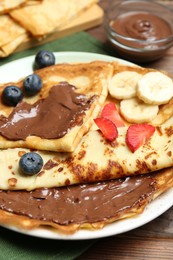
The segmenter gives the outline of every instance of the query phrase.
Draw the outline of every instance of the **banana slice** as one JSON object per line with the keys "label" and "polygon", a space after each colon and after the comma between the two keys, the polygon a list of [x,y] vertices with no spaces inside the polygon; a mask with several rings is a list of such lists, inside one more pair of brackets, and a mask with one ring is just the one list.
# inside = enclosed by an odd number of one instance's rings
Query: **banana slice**
{"label": "banana slice", "polygon": [[159,110],[159,106],[157,105],[150,105],[146,104],[142,101],[137,98],[131,98],[133,99],[124,100],[120,102],[120,112],[125,119],[130,123],[140,123],[149,122],[153,120],[157,115]]}
{"label": "banana slice", "polygon": [[130,71],[124,71],[119,73],[118,73],[112,77],[112,78],[109,83],[108,88],[108,90],[111,96],[117,99],[128,99],[136,96],[136,92],[138,80],[142,78],[142,75],[136,72]]}
{"label": "banana slice", "polygon": [[173,96],[173,82],[171,78],[160,72],[150,72],[148,73],[147,73],[139,80],[137,90],[137,96],[146,103],[151,104],[159,105],[167,103]]}

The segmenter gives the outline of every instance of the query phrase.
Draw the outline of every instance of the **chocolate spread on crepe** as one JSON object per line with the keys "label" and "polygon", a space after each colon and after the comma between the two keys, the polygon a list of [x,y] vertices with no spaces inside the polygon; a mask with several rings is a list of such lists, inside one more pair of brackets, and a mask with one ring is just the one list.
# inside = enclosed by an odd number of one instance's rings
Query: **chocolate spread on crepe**
{"label": "chocolate spread on crepe", "polygon": [[85,113],[84,111],[87,110],[92,102],[93,98],[88,98],[84,95],[78,94],[74,92],[75,87],[71,85],[66,82],[62,82],[52,87],[47,98],[39,100],[33,104],[29,104],[25,102],[20,102],[14,109],[8,118],[1,116],[0,119],[0,134],[10,140],[25,140],[27,136],[34,135],[39,137],[44,138],[50,139],[63,137],[68,131],[73,126],[82,124]]}
{"label": "chocolate spread on crepe", "polygon": [[[49,94],[50,89],[61,82],[67,82],[75,87],[75,93],[80,95],[76,97],[79,104],[81,101],[81,110],[83,110],[85,101],[86,103],[87,109],[85,109],[85,114],[82,118],[81,124],[77,123],[73,126],[71,123],[71,127],[63,137],[57,138],[41,138],[40,136],[32,135],[27,136],[25,140],[10,140],[1,135],[0,136],[0,148],[7,148],[24,147],[37,150],[44,150],[60,152],[70,152],[74,151],[84,134],[88,132],[93,122],[93,118],[96,118],[107,96],[107,83],[113,72],[113,66],[109,63],[98,61],[86,63],[67,64],[69,63],[58,64],[35,71],[36,74],[39,75],[43,82],[43,86],[41,90],[38,94],[31,97],[24,96],[23,101],[32,104],[42,99],[46,99]],[[14,108],[5,105],[0,102],[0,114],[8,118]],[[21,88],[23,87],[23,78],[20,81],[7,83],[2,86],[0,93],[8,84],[13,84]],[[49,118],[45,124],[40,126],[41,127],[46,129],[49,122]],[[82,96],[86,96],[82,102]],[[80,115],[75,119],[79,119]],[[89,103],[87,106],[87,99]],[[58,114],[54,115],[58,117]]]}
{"label": "chocolate spread on crepe", "polygon": [[54,228],[54,230],[68,234],[71,234],[82,228],[93,229],[98,229],[103,228],[106,224],[114,222],[114,221],[139,215],[149,203],[171,187],[173,186],[173,168],[168,168],[150,174],[124,178],[91,184],[77,185],[60,188],[46,188],[36,189],[29,192],[24,190],[12,191],[0,190],[0,223],[19,227],[25,229],[33,229],[42,226]]}
{"label": "chocolate spread on crepe", "polygon": [[154,174],[140,176],[123,178],[106,182],[101,182],[94,184],[89,184],[59,188],[52,188],[48,189],[46,188],[38,189],[29,192],[25,191],[6,191],[0,190],[0,209],[13,213],[26,216],[30,218],[44,221],[53,222],[62,225],[67,225],[73,223],[86,223],[84,222],[92,223],[105,220],[113,217],[122,211],[128,211],[133,207],[139,207],[143,200],[146,200],[152,196],[156,189],[155,174]]}

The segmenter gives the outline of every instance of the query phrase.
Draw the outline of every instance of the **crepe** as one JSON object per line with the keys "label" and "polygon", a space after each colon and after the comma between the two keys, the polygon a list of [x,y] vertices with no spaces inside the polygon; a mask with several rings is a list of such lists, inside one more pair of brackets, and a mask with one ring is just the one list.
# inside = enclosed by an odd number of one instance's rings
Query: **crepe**
{"label": "crepe", "polygon": [[0,3],[0,14],[4,13],[8,13],[9,11],[18,7],[22,5],[35,4],[40,2],[41,1],[43,0],[1,0]]}
{"label": "crepe", "polygon": [[[154,125],[161,125],[165,122],[170,118],[172,117],[173,113],[173,98],[171,98],[166,104],[160,105],[159,104],[159,109],[158,113],[156,117],[150,121],[149,120],[145,122],[151,123]],[[113,63],[114,65],[114,70],[113,75],[112,77],[121,72],[135,72],[141,74],[139,75],[144,75],[150,72],[158,72],[158,70],[150,68],[146,68],[134,65],[136,66],[130,66],[122,65],[117,63]],[[120,113],[121,113],[120,108],[119,110],[121,100],[111,97],[110,93],[106,99],[106,103],[110,102],[114,102],[116,105]],[[127,125],[134,123],[129,121],[121,115],[124,122]],[[171,75],[168,73],[164,71],[159,71],[161,72],[172,79]],[[133,78],[133,73],[132,76]]]}
{"label": "crepe", "polygon": [[92,5],[98,1],[96,0],[87,0],[83,1],[71,0],[44,0],[42,3],[36,6],[28,6],[20,8],[11,12],[10,15],[35,37],[42,37],[53,32],[54,31],[64,25],[79,14],[81,12]]}
{"label": "crepe", "polygon": [[24,191],[4,191],[0,190],[0,223],[3,225],[12,225],[25,230],[34,229],[40,227],[45,227],[52,231],[58,231],[69,235],[83,228],[91,230],[96,230],[102,228],[107,224],[114,222],[118,220],[137,216],[142,213],[145,208],[151,201],[155,199],[166,190],[173,186],[173,168],[168,169],[164,169],[155,173],[110,181],[93,184],[82,185],[60,188],[44,189],[42,190],[38,189],[30,192]]}
{"label": "crepe", "polygon": [[[19,161],[22,155],[31,150],[24,148],[8,148],[0,151],[0,224],[16,226],[25,230],[43,227],[67,234],[71,234],[81,229],[97,230],[115,221],[136,216],[142,213],[147,205],[165,191],[173,186],[173,137],[173,114],[169,103],[160,108],[160,113],[162,125],[157,125],[155,132],[150,139],[133,153],[128,148],[126,142],[126,135],[128,126],[118,128],[118,138],[112,142],[108,142],[94,124],[93,130],[89,129],[93,120],[103,108],[104,102],[108,102],[110,98],[107,94],[108,81],[113,76],[113,67],[111,63],[97,62],[86,64],[62,64],[36,71],[41,77],[44,83],[43,91],[33,98],[25,98],[26,102],[33,103],[40,99],[47,97],[50,88],[60,82],[69,82],[77,87],[76,91],[83,94],[99,96],[89,117],[89,124],[84,119],[85,131],[81,131],[80,126],[76,131],[72,131],[73,141],[77,132],[77,141],[74,152],[53,152],[34,150],[43,157],[44,165],[40,172],[32,176],[26,176],[19,171]],[[3,147],[28,146],[39,149],[52,149],[55,140],[47,140],[29,137],[30,142],[22,141],[9,141],[1,137],[0,143]],[[145,73],[149,69],[126,67],[114,62],[114,70],[135,70],[139,69],[140,73]],[[6,116],[10,114],[12,109],[1,104],[1,113]],[[64,138],[66,147],[72,145],[67,138],[68,134]],[[16,84],[21,87],[23,79]],[[117,104],[118,100],[112,99]],[[125,122],[127,126],[130,122]]]}
{"label": "crepe", "polygon": [[8,190],[9,189],[19,190],[23,189],[28,190],[32,190],[43,187],[56,187],[82,183],[93,182],[108,180],[152,172],[165,168],[173,166],[173,155],[172,151],[173,147],[173,126],[172,125],[161,126],[156,128],[155,132],[148,142],[144,144],[133,153],[129,149],[126,143],[126,137],[127,127],[122,127],[117,131],[119,132],[118,137],[115,142],[107,142],[100,132],[96,130],[90,131],[85,135],[73,153],[52,153],[37,151],[43,159],[44,163],[43,167],[38,174],[31,176],[26,176],[19,171],[19,159],[24,153],[29,152],[29,150],[20,148],[3,150],[0,151],[0,180],[1,178],[0,189]]}
{"label": "crepe", "polygon": [[[43,82],[43,87],[39,93],[33,97],[25,97],[23,101],[27,102],[27,104],[36,104],[37,101],[46,99],[49,95],[51,88],[61,82],[67,82],[75,86],[75,92],[80,96],[82,93],[90,102],[90,106],[77,118],[80,119],[79,123],[72,125],[65,135],[61,137],[51,138],[44,138],[41,136],[28,135],[23,141],[21,137],[17,140],[10,140],[6,137],[0,136],[0,148],[19,147],[23,147],[35,149],[54,151],[69,152],[74,150],[80,141],[82,137],[89,129],[93,122],[93,118],[97,116],[107,96],[107,83],[112,74],[112,70],[113,68],[111,64],[100,61],[96,62],[76,64],[62,64],[56,65],[35,71],[41,78]],[[13,112],[13,108],[6,106],[1,101],[0,108],[0,114],[7,117]],[[16,128],[17,123],[11,122],[12,129],[11,133],[15,133],[22,132],[26,127],[28,121],[24,122],[25,127],[21,124],[20,128]],[[50,117],[43,125],[42,121],[39,121],[40,129],[49,126]],[[55,124],[59,117],[55,116],[55,121],[51,122],[52,128],[47,130],[48,133],[54,130]],[[47,116],[47,111],[51,110],[51,105],[45,112],[41,120]],[[14,84],[20,87],[22,87],[23,79],[22,80]],[[1,91],[8,85],[13,83],[8,83],[2,86]],[[65,104],[61,106],[61,109],[67,104]],[[23,108],[24,114],[26,110]],[[54,110],[51,115],[53,116]],[[70,100],[70,96],[69,98],[66,100]]]}
{"label": "crepe", "polygon": [[27,39],[28,35],[25,29],[22,27],[11,18],[10,17],[9,15],[0,15],[0,57],[5,57],[7,56],[15,50],[21,43]]}

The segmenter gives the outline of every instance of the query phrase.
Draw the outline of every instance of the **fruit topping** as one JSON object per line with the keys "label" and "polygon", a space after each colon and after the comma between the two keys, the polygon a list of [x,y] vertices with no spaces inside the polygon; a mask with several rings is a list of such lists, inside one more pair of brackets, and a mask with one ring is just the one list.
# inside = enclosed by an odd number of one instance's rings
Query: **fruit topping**
{"label": "fruit topping", "polygon": [[36,56],[35,59],[35,64],[37,69],[39,69],[50,66],[55,64],[55,57],[53,53],[49,51],[41,50],[43,51],[39,51]]}
{"label": "fruit topping", "polygon": [[112,141],[116,139],[118,135],[118,131],[116,125],[110,120],[106,118],[102,117],[100,118],[98,118],[94,119],[94,121],[104,136],[107,140]]}
{"label": "fruit topping", "polygon": [[155,131],[155,127],[146,123],[142,124],[136,124],[129,126],[128,131],[127,129],[126,140],[127,145],[132,152],[134,152],[141,146],[153,135]]}
{"label": "fruit topping", "polygon": [[36,94],[41,90],[42,86],[42,81],[40,77],[36,74],[32,74],[28,76],[27,76],[23,82],[23,87],[25,92],[27,96],[32,96]]}
{"label": "fruit topping", "polygon": [[136,91],[138,82],[142,75],[134,71],[123,71],[114,75],[110,81],[109,80],[108,90],[111,96],[117,99],[128,99],[136,96]]}
{"label": "fruit topping", "polygon": [[30,175],[34,175],[38,173],[41,169],[43,165],[43,160],[41,156],[37,153],[33,152],[28,152],[30,153],[26,153],[20,158],[19,163],[19,168],[23,174]]}
{"label": "fruit topping", "polygon": [[173,96],[173,82],[171,78],[160,72],[151,72],[147,73],[139,80],[137,90],[137,96],[146,103],[148,104],[152,104],[159,105],[167,103]]}
{"label": "fruit topping", "polygon": [[112,121],[116,126],[117,127],[123,127],[124,125],[124,123],[120,116],[114,103],[112,102],[107,104],[106,104],[103,109],[101,114],[101,118],[102,117],[106,118]]}
{"label": "fruit topping", "polygon": [[23,97],[23,93],[21,89],[19,87],[12,85],[5,87],[2,93],[2,102],[6,105],[11,106],[15,106],[21,101]]}
{"label": "fruit topping", "polygon": [[122,100],[120,103],[120,110],[121,114],[128,122],[135,123],[140,123],[151,122],[157,115],[159,111],[159,106],[157,105],[150,105],[145,103],[139,99],[137,98],[132,98],[130,99]]}

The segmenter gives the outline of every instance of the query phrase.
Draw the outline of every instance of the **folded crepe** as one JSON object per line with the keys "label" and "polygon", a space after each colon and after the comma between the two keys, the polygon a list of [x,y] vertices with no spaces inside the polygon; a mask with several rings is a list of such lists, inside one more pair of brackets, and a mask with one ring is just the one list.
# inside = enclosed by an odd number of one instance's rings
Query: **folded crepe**
{"label": "folded crepe", "polygon": [[165,168],[173,166],[173,125],[169,125],[157,127],[152,137],[143,145],[133,153],[129,149],[126,143],[126,137],[127,127],[122,127],[117,130],[119,131],[118,138],[113,142],[107,142],[99,131],[89,131],[83,138],[73,153],[52,153],[37,151],[42,157],[44,162],[42,170],[36,175],[27,177],[20,172],[18,163],[21,156],[30,150],[20,148],[3,150],[0,151],[0,166],[1,170],[0,175],[0,189],[10,189],[19,190],[21,189],[32,190],[43,187],[53,187],[64,186],[72,184],[101,181],[119,178],[126,176],[133,176],[139,174],[143,174],[156,171]]}
{"label": "folded crepe", "polygon": [[13,20],[9,15],[5,14],[4,15],[0,15],[0,57],[5,57],[9,55],[11,53],[23,42],[27,39],[28,35],[25,29]]}
{"label": "folded crepe", "polygon": [[13,9],[20,7],[21,5],[36,4],[42,1],[43,0],[1,0],[0,3],[0,14],[2,14],[7,13]]}
{"label": "folded crepe", "polygon": [[81,229],[97,230],[112,222],[123,219],[137,216],[142,213],[148,204],[168,189],[173,186],[173,168],[168,168],[157,172],[144,175],[141,175],[103,182],[91,184],[71,186],[61,188],[37,189],[33,191],[9,191],[0,190],[0,221],[1,225],[11,225],[24,230],[34,229],[39,227],[48,229],[52,231],[59,232],[69,235]]}
{"label": "folded crepe", "polygon": [[[155,132],[148,141],[133,153],[129,149],[126,143],[126,138],[127,126],[118,128],[118,138],[113,142],[107,142],[98,129],[89,132],[82,137],[89,129],[89,125],[84,122],[86,131],[81,133],[81,129],[76,130],[81,134],[76,149],[72,152],[52,152],[35,150],[42,156],[44,163],[43,167],[38,174],[31,176],[27,176],[21,173],[19,169],[19,161],[22,155],[31,150],[24,148],[13,148],[5,149],[0,151],[0,223],[3,225],[11,225],[26,229],[33,229],[39,227],[43,227],[69,234],[73,233],[81,228],[92,229],[99,229],[114,221],[139,215],[151,201],[173,186],[173,137],[173,118],[170,111],[170,102],[167,106],[169,112],[169,116],[165,118],[163,110],[160,109],[160,113],[164,118],[165,123],[156,127]],[[91,96],[100,94],[99,102],[96,102],[95,110],[89,116],[91,122],[96,116],[103,106],[107,95],[107,81],[113,76],[113,66],[109,63],[99,62],[95,62],[90,64],[66,64],[53,66],[36,72],[43,79],[44,87],[40,94],[32,98],[26,98],[25,101],[32,104],[37,101],[48,96],[49,90],[55,85],[64,82],[72,84],[76,87],[77,92]],[[42,149],[44,146],[51,148],[54,140],[50,146],[50,140],[35,138],[29,140],[32,148]],[[11,141],[1,138],[0,144],[4,147],[26,146],[26,141]],[[1,104],[0,110],[3,115],[7,116],[11,113],[12,109]],[[21,88],[22,80],[16,84]],[[114,64],[118,69],[119,64]]]}
{"label": "folded crepe", "polygon": [[66,25],[67,23],[81,12],[92,5],[98,1],[96,0],[86,0],[82,1],[74,0],[45,0],[38,5],[34,6],[28,6],[19,8],[10,12],[10,15],[18,22],[28,31],[34,36],[39,38],[51,33],[62,26]]}
{"label": "folded crepe", "polygon": [[[41,91],[36,95],[32,97],[26,97],[15,108],[4,105],[1,101],[0,106],[0,133],[0,148],[24,147],[28,148],[53,151],[70,152],[74,150],[80,141],[82,137],[89,129],[93,122],[93,118],[97,116],[107,96],[107,87],[108,81],[112,74],[112,64],[99,61],[89,63],[65,64],[56,65],[35,71],[35,73],[41,77],[43,84]],[[1,87],[1,92],[8,85],[16,85],[22,88],[23,83],[23,79],[15,83],[8,83],[2,86]],[[32,116],[32,111],[38,111],[35,117]],[[15,120],[16,116],[20,118],[20,120]],[[8,136],[4,133],[8,131]],[[36,117],[38,121],[36,123],[35,119]]]}

